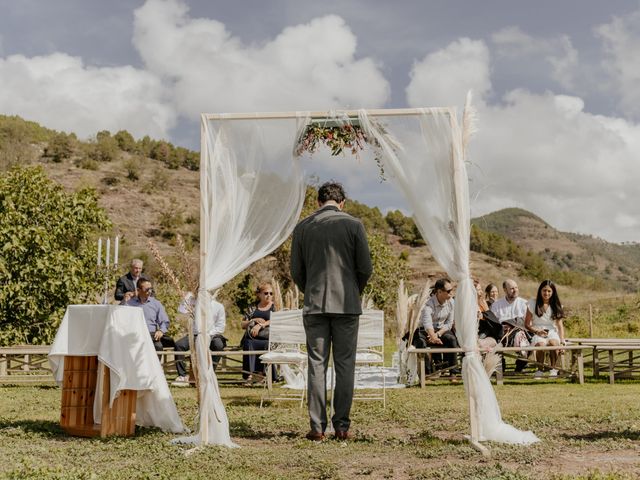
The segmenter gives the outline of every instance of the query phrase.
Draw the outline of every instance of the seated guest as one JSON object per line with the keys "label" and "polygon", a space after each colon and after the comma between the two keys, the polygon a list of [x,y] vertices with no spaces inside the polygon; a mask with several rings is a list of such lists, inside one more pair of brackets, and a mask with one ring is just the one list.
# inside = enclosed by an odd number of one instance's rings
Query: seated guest
{"label": "seated guest", "polygon": [[142,278],[147,280],[147,277],[142,273],[143,265],[143,261],[139,259],[132,259],[130,266],[130,271],[125,275],[121,277],[117,280],[115,293],[114,296],[115,300],[127,302],[136,295],[136,288],[138,280]]}
{"label": "seated guest", "polygon": [[[563,308],[559,298],[555,284],[549,280],[545,280],[539,286],[536,298],[529,301],[525,319],[526,329],[534,335],[531,342],[534,346],[553,346],[564,345]],[[559,351],[551,350],[549,354],[551,366],[549,377],[557,377],[558,373],[556,368]],[[544,363],[545,351],[536,351],[536,359],[539,364]],[[544,375],[539,366],[533,377],[539,380]]]}
{"label": "seated guest", "polygon": [[[212,317],[207,320],[207,333],[210,339],[209,348],[212,351],[222,351],[226,347],[227,339],[223,336],[226,324],[226,317],[224,307],[221,303],[211,299],[211,305]],[[176,368],[178,372],[178,376],[172,385],[177,386],[188,386],[189,382],[188,373],[185,366],[184,357],[176,355]],[[183,337],[176,342],[176,351],[185,351],[189,350],[189,340],[188,335]],[[220,359],[219,356],[212,355],[212,366],[215,371]],[[194,319],[193,326],[194,338],[198,338],[199,328]],[[192,306],[195,307],[195,302],[192,302]]]}
{"label": "seated guest", "polygon": [[[241,341],[242,349],[246,351],[268,350],[268,329],[270,322],[270,313],[276,309],[273,300],[274,290],[271,282],[262,282],[257,289],[257,300],[253,306],[246,312],[241,322],[241,326],[245,333]],[[265,368],[257,355],[245,355],[243,358],[243,376],[246,380],[245,384],[249,385],[253,382],[264,377]]]}
{"label": "seated guest", "polygon": [[499,293],[498,287],[494,284],[493,283],[489,283],[485,288],[484,293],[485,291],[485,299],[488,306],[490,308],[495,301],[497,300]]}
{"label": "seated guest", "polygon": [[[420,320],[421,325],[415,333],[413,343],[416,348],[424,348],[428,346],[458,348],[458,343],[453,331],[454,323],[454,302],[452,298],[453,287],[450,280],[445,277],[436,281],[431,291],[431,295],[422,310]],[[443,355],[445,367],[449,367],[450,374],[458,374],[456,353],[448,353]],[[434,354],[433,357],[440,359],[441,354]]]}
{"label": "seated guest", "polygon": [[164,347],[175,347],[175,343],[173,339],[166,335],[169,325],[169,319],[163,305],[156,299],[152,295],[152,284],[150,280],[142,278],[137,281],[137,295],[128,301],[122,303],[128,306],[134,306],[143,308],[144,317],[153,343],[156,351],[162,351]]}
{"label": "seated guest", "polygon": [[[491,306],[491,310],[503,325],[506,321],[507,329],[516,326],[524,329],[524,320],[527,310],[527,302],[523,298],[519,297],[519,291],[517,283],[513,279],[508,279],[503,282],[504,297],[496,300]],[[515,372],[521,372],[527,364],[526,360],[516,359]]]}
{"label": "seated guest", "polygon": [[481,351],[489,351],[495,347],[502,337],[502,327],[496,316],[491,311],[485,298],[485,293],[482,289],[479,280],[474,279],[474,286],[476,287],[478,310],[478,346]]}

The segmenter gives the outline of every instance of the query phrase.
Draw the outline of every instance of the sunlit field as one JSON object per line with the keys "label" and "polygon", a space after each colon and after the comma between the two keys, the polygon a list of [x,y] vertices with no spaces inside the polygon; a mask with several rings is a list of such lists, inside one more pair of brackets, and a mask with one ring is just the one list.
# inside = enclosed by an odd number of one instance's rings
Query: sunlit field
{"label": "sunlit field", "polygon": [[[386,410],[380,402],[355,402],[352,415],[355,440],[349,443],[327,440],[317,445],[303,438],[308,428],[306,409],[289,402],[278,402],[259,408],[261,388],[221,388],[230,421],[232,438],[241,448],[233,449],[212,446],[197,448],[170,444],[175,435],[140,427],[133,438],[84,439],[66,436],[59,427],[60,390],[56,387],[9,386],[0,388],[0,454],[5,460],[0,467],[0,477],[73,479],[90,478],[138,478],[173,479],[182,478],[327,479],[380,478],[421,479],[506,478],[513,479],[582,478],[589,479],[638,478],[640,472],[640,384],[619,382],[614,385],[591,380],[583,386],[565,381],[512,381],[495,388],[504,419],[518,428],[533,430],[542,442],[528,447],[489,443],[491,458],[485,459],[467,443],[468,415],[464,389],[461,383],[438,382],[423,388],[388,390]],[[195,389],[175,389],[171,390],[183,420],[192,426],[197,412]]]}

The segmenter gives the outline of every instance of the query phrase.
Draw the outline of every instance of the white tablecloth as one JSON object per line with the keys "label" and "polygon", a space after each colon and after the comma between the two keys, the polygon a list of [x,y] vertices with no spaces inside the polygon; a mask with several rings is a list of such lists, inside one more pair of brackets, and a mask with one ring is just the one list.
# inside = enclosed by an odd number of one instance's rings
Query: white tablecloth
{"label": "white tablecloth", "polygon": [[[71,305],[67,309],[50,351],[49,360],[56,381],[61,385],[64,372],[64,357],[68,355],[75,356],[97,356],[99,361],[109,367],[111,373],[110,382],[110,406],[121,390],[128,389],[137,391],[136,424],[143,426],[152,426],[177,433],[185,430],[178,413],[148,331],[141,308],[137,307],[102,305]],[[101,382],[100,368],[94,405],[94,419],[98,424],[101,418]]]}

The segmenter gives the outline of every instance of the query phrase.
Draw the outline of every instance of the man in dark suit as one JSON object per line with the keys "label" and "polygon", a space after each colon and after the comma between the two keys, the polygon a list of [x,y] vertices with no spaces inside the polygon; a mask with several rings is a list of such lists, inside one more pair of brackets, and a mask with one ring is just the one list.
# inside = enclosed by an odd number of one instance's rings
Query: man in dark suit
{"label": "man in dark suit", "polygon": [[125,302],[125,303],[136,296],[136,286],[139,279],[149,279],[144,275],[142,273],[143,265],[143,261],[139,259],[132,259],[130,266],[130,271],[125,275],[118,279],[114,296],[115,300]]}
{"label": "man in dark suit", "polygon": [[315,441],[322,441],[327,424],[326,401],[326,374],[331,348],[333,353],[336,382],[334,394],[334,414],[331,420],[338,440],[351,439],[349,415],[353,397],[355,362],[359,316],[362,312],[360,297],[372,272],[370,253],[365,230],[361,222],[342,211],[345,200],[345,193],[341,184],[328,182],[322,185],[318,192],[319,209],[296,226],[293,235],[291,255],[291,274],[295,283],[304,294],[303,320],[307,339],[308,363],[308,405],[311,429],[306,438]]}

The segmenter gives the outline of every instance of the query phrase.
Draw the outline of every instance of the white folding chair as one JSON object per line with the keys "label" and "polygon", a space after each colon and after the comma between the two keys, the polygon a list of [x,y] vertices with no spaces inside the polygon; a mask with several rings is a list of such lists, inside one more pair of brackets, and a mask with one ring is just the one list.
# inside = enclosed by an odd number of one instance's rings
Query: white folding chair
{"label": "white folding chair", "polygon": [[[356,362],[355,381],[354,385],[357,384],[361,369],[367,367],[378,368],[382,382],[382,392],[381,394],[376,391],[358,393],[354,392],[353,400],[382,400],[383,404],[383,408],[386,408],[386,384],[384,372],[384,312],[380,310],[364,309],[362,314],[359,319],[359,325],[356,350]],[[333,416],[333,392],[335,385],[334,369],[332,368],[329,383],[329,388],[331,389],[330,416]],[[331,430],[331,424],[328,429]]]}
{"label": "white folding chair", "polygon": [[[302,310],[287,310],[272,312],[270,318],[268,353],[264,354],[260,357],[262,362],[266,367],[266,373],[267,381],[261,399],[261,408],[265,400],[299,400],[301,408],[303,406],[306,390],[307,353],[302,349],[306,346],[306,336],[303,324]],[[273,368],[277,365],[282,365],[285,369],[290,368],[294,371],[287,380],[290,385],[292,379],[301,390],[301,394],[293,393],[283,393],[275,394],[272,383],[272,376]]]}

